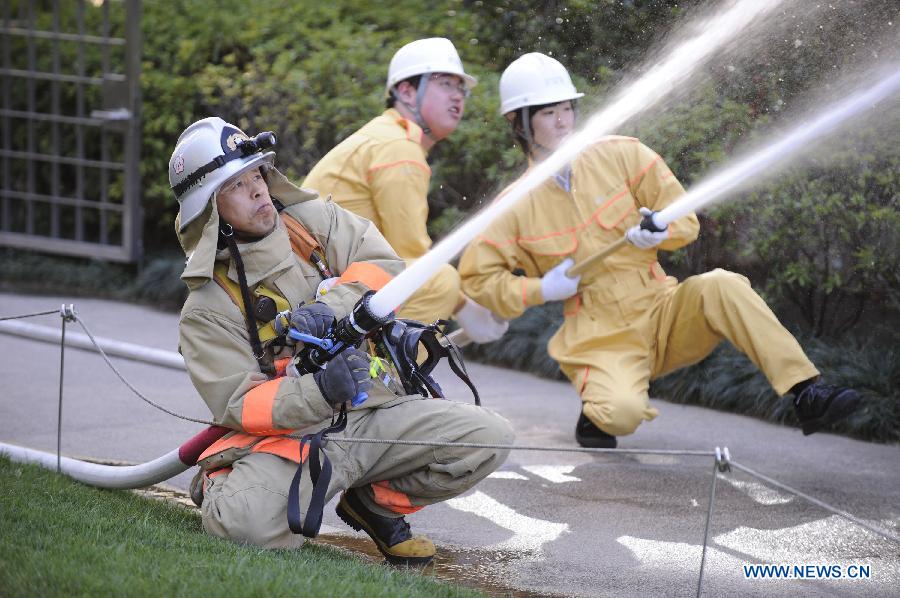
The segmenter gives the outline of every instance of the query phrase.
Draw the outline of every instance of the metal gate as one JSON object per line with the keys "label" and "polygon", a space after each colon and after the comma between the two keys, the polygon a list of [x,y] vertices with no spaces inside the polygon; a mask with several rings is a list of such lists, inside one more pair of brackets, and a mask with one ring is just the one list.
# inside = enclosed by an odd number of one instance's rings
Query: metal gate
{"label": "metal gate", "polygon": [[118,261],[137,261],[141,255],[139,75],[140,71],[140,0],[111,1],[107,0],[57,0],[38,2],[31,0],[0,0],[2,7],[0,94],[0,245]]}

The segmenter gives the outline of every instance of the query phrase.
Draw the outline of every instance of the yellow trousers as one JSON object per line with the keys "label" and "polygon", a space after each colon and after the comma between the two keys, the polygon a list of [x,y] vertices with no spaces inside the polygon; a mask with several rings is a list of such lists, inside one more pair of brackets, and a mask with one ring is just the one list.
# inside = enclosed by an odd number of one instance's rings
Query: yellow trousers
{"label": "yellow trousers", "polygon": [[[402,305],[398,311],[398,317],[415,320],[428,324],[432,323],[438,319],[449,319],[460,301],[461,285],[460,275],[454,267],[445,263],[435,274]],[[409,261],[408,265],[413,262]]]}
{"label": "yellow trousers", "polygon": [[646,272],[616,273],[600,279],[566,304],[567,317],[563,326],[550,342],[549,351],[581,394],[584,414],[603,431],[616,436],[631,434],[642,421],[652,420],[659,412],[649,405],[649,381],[703,359],[724,339],[728,340],[758,366],[777,393],[784,394],[796,384],[819,374],[793,336],[782,326],[765,302],[755,293],[744,276],[719,269],[678,282],[663,275],[657,264]]}

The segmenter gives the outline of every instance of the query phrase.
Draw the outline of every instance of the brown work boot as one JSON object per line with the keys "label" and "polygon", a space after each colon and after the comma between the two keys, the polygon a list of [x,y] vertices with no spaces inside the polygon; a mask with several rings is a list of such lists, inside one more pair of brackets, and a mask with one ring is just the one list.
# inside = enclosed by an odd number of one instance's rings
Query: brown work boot
{"label": "brown work boot", "polygon": [[436,551],[433,542],[425,536],[412,537],[409,525],[403,517],[392,518],[379,515],[368,509],[351,489],[343,493],[336,509],[337,515],[353,529],[367,533],[390,564],[423,567],[431,562]]}

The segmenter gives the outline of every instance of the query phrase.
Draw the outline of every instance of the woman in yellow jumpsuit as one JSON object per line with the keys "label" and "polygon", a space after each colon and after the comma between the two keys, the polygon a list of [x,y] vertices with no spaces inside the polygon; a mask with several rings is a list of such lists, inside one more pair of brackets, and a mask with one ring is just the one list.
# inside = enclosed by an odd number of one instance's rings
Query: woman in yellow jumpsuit
{"label": "woman in yellow jumpsuit", "polygon": [[[693,214],[672,222],[665,231],[655,232],[639,227],[642,216],[667,207],[685,192],[660,156],[634,138],[608,135],[588,147],[563,170],[544,182],[498,219],[465,251],[459,267],[464,293],[504,318],[518,317],[528,306],[564,299],[564,323],[548,343],[549,352],[578,391],[584,404],[574,435],[581,446],[616,447],[616,437],[633,433],[641,422],[652,420],[659,413],[649,404],[648,381],[705,358],[722,339],[728,339],[760,368],[778,394],[794,393],[797,414],[806,435],[850,413],[859,403],[857,392],[820,383],[818,371],[743,275],[719,269],[679,281],[665,273],[657,260],[657,250],[675,250],[697,239],[700,224]],[[565,68],[558,61],[536,52],[520,57],[507,68],[500,79],[501,109],[532,166],[553,151],[574,130],[576,90]],[[567,276],[570,267],[624,237],[630,242],[580,277]]]}

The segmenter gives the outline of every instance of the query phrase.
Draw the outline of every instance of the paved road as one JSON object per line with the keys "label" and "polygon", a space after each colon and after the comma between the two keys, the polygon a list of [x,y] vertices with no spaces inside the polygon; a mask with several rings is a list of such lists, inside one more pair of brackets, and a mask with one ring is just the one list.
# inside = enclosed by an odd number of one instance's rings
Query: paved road
{"label": "paved road", "polygon": [[[440,571],[484,588],[569,596],[695,595],[713,468],[713,459],[664,455],[596,454],[514,451],[501,469],[469,493],[409,517],[415,531],[430,535],[441,548]],[[765,596],[792,592],[806,596],[895,596],[900,579],[900,546],[792,495],[738,471],[719,475],[704,580],[704,594]],[[661,416],[621,442],[622,448],[710,450],[727,445],[734,460],[900,535],[900,447],[870,444],[824,433],[804,438],[799,431],[732,414],[656,401]],[[97,354],[67,349],[62,451],[69,455],[143,462],[168,451],[203,427],[172,418],[140,402],[108,369]],[[0,405],[0,440],[52,452],[56,446],[59,350],[51,345],[0,334],[0,371],[4,390]],[[521,445],[573,446],[572,429],[580,405],[569,385],[502,369],[472,364],[469,369],[487,405],[513,421]],[[177,316],[147,308],[106,301],[0,294],[0,317],[58,308],[61,303],[75,302],[78,313],[96,335],[172,351],[177,345]],[[118,359],[114,360],[124,375],[150,398],[188,416],[209,417],[184,372]],[[869,566],[871,579],[745,580],[742,564],[840,565],[846,574],[850,565]],[[349,530],[329,511],[322,541],[371,551],[370,545]],[[469,401],[466,388],[449,374],[440,379],[449,395]],[[43,316],[29,321],[58,327],[59,316]],[[190,472],[170,480],[175,487],[187,488]]]}

